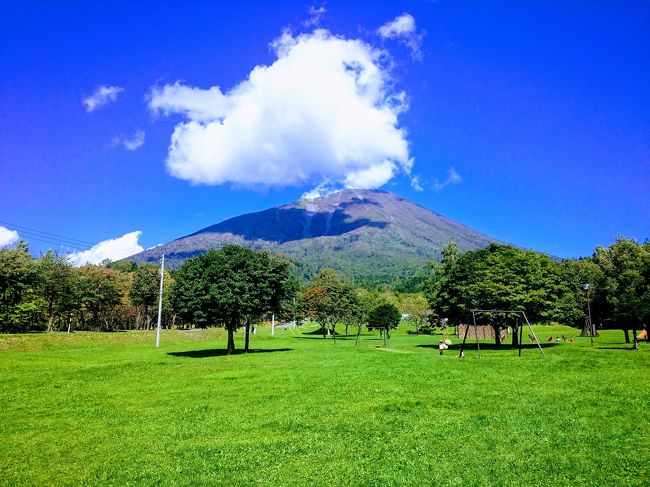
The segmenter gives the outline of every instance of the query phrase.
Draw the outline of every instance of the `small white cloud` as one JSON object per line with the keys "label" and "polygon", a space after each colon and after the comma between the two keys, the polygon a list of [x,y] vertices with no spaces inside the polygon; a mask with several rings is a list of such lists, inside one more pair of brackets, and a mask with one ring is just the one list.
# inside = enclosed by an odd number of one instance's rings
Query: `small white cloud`
{"label": "small white cloud", "polygon": [[412,175],[410,182],[412,189],[413,189],[417,192],[421,192],[424,190],[421,183],[420,179],[420,175],[414,175],[413,177]]}
{"label": "small white cloud", "polygon": [[421,59],[421,46],[423,34],[417,32],[417,30],[414,17],[408,13],[404,13],[393,20],[381,26],[377,31],[380,36],[385,39],[393,39],[398,40],[406,45],[411,51],[413,57],[417,59]]}
{"label": "small white cloud", "polygon": [[328,182],[325,182],[320,184],[314,188],[304,193],[301,197],[301,199],[314,199],[320,197],[329,195],[337,192],[341,190],[341,188],[335,186]]}
{"label": "small white cloud", "polygon": [[218,86],[203,90],[179,83],[153,88],[149,97],[149,108],[154,113],[179,113],[188,119],[175,126],[167,159],[167,168],[173,176],[195,183],[217,185],[227,183],[251,187],[330,184],[334,187],[375,188],[384,185],[399,171],[409,173],[412,165],[405,131],[399,127],[398,116],[408,108],[407,96],[397,89],[389,71],[386,53],[360,40],[349,40],[319,29],[312,33],[294,36],[287,30],[271,44],[278,58],[270,66],[256,66],[245,80],[224,94]]}
{"label": "small white cloud", "polygon": [[123,87],[115,86],[106,86],[102,85],[96,89],[94,93],[83,99],[83,103],[86,107],[86,111],[90,113],[104,106],[110,102],[115,102],[120,92],[124,91]]}
{"label": "small white cloud", "polygon": [[98,243],[89,250],[77,252],[68,255],[72,264],[76,266],[81,266],[87,264],[98,264],[107,259],[114,261],[119,260],[143,251],[145,249],[137,243],[142,232],[140,231],[134,231],[114,239],[109,239]]}
{"label": "small white cloud", "polygon": [[324,6],[317,7],[313,6],[310,6],[308,10],[310,18],[302,22],[302,26],[306,27],[319,26],[321,17],[327,12]]}
{"label": "small white cloud", "polygon": [[133,136],[129,137],[121,135],[114,137],[110,145],[112,147],[120,145],[124,147],[125,149],[130,151],[134,151],[141,147],[144,143],[145,139],[145,132],[141,130],[137,130]]}
{"label": "small white cloud", "polygon": [[452,167],[450,167],[447,172],[447,178],[442,182],[436,179],[434,180],[433,187],[434,191],[440,191],[446,187],[446,186],[459,184],[462,182],[462,178],[458,172]]}
{"label": "small white cloud", "polygon": [[8,247],[16,243],[19,239],[19,235],[17,231],[11,230],[3,226],[0,226],[0,248]]}

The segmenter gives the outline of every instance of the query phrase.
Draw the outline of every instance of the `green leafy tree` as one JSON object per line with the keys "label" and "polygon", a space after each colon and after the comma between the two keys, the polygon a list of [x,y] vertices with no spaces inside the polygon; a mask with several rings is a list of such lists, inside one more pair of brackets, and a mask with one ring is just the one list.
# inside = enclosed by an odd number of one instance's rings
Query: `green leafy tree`
{"label": "green leafy tree", "polygon": [[333,269],[324,269],[300,296],[300,307],[305,317],[315,320],[320,326],[325,339],[328,330],[336,340],[336,325],[348,318],[355,312],[355,299],[352,288],[340,280]]}
{"label": "green leafy tree", "polygon": [[[573,302],[575,293],[562,279],[561,268],[547,256],[533,251],[525,251],[504,245],[493,244],[485,248],[460,254],[456,245],[450,245],[443,249],[443,258],[441,264],[431,264],[433,275],[427,287],[427,297],[435,317],[447,317],[451,324],[469,323],[472,309],[518,311],[524,311],[530,320],[549,320],[567,315],[567,308],[577,313]],[[522,325],[520,316],[514,314],[486,313],[481,315],[482,321],[495,328],[496,345],[500,345],[500,329],[509,326],[513,329],[512,340],[513,346],[518,344],[518,328]]]}
{"label": "green leafy tree", "polygon": [[49,334],[53,329],[55,319],[60,312],[65,311],[66,306],[70,303],[69,294],[73,292],[72,272],[72,266],[68,259],[65,255],[58,254],[52,251],[49,251],[37,261],[36,270],[38,277],[38,289],[46,304],[48,321],[46,330]]}
{"label": "green leafy tree", "polygon": [[426,324],[431,313],[428,303],[424,295],[420,293],[413,294],[409,294],[403,295],[399,305],[400,312],[409,315],[409,320],[415,324],[416,328],[416,333],[419,334],[419,330],[422,325]]}
{"label": "green leafy tree", "polygon": [[81,318],[82,326],[92,328],[96,330],[111,330],[115,327],[116,319],[119,315],[119,309],[124,296],[125,288],[120,281],[118,272],[99,265],[86,265],[79,269],[79,279],[77,285],[78,299],[81,306]]}
{"label": "green leafy tree", "polygon": [[148,330],[150,329],[152,314],[159,299],[160,271],[158,267],[152,264],[140,264],[132,274],[133,278],[129,294],[131,300],[139,309],[139,314],[143,319],[144,328]]}
{"label": "green leafy tree", "polygon": [[612,326],[624,330],[627,344],[629,340],[629,330],[632,329],[634,336],[639,327],[650,318],[650,247],[647,242],[643,245],[638,244],[635,240],[618,237],[614,243],[608,248],[598,247],[594,253],[593,260],[600,270],[600,278],[594,285],[594,304],[595,312],[600,315],[603,320],[608,319]]}
{"label": "green leafy tree", "polygon": [[204,254],[186,261],[176,273],[173,297],[173,307],[184,321],[203,326],[223,325],[228,333],[227,354],[235,352],[234,335],[235,331],[242,326],[247,325],[245,346],[247,352],[249,343],[249,332],[252,320],[267,312],[277,311],[283,301],[289,298],[291,287],[287,261],[283,259],[274,259],[264,252],[257,252],[240,246],[228,245],[219,250],[212,250]]}
{"label": "green leafy tree", "polygon": [[[36,311],[40,309],[34,289],[37,279],[36,267],[33,259],[29,253],[27,246],[24,242],[19,241],[15,248],[0,250],[0,331],[9,332],[27,331],[34,322],[35,317],[39,315]],[[19,311],[17,307],[22,304],[23,311]],[[30,318],[26,321],[20,321],[26,317]]]}
{"label": "green leafy tree", "polygon": [[368,319],[368,329],[381,329],[386,342],[390,337],[390,330],[397,328],[401,319],[401,314],[396,306],[390,303],[383,303],[374,308],[369,314]]}

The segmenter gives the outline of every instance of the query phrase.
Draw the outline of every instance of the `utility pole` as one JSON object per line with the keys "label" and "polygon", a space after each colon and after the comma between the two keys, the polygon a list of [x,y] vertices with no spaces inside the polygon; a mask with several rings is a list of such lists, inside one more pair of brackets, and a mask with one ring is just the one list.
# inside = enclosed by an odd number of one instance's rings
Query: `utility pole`
{"label": "utility pole", "polygon": [[162,254],[161,264],[160,283],[159,305],[158,310],[157,330],[156,339],[156,348],[159,348],[160,340],[161,321],[162,309],[163,290],[164,274],[164,254]]}
{"label": "utility pole", "polygon": [[588,324],[590,332],[591,347],[592,346],[593,348],[594,326],[592,322],[592,321],[590,309],[589,290],[589,284],[587,283],[583,285],[586,292],[587,303],[588,307],[588,320],[589,320]]}

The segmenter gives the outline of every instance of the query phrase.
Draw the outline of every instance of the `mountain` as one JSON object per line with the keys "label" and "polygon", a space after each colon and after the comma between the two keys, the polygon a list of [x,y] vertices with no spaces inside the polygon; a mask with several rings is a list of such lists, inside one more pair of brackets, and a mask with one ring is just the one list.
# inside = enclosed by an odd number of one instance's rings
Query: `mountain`
{"label": "mountain", "polygon": [[309,279],[324,267],[334,267],[344,276],[357,282],[395,282],[426,271],[426,261],[439,260],[441,249],[450,242],[456,242],[463,251],[481,248],[498,241],[387,191],[377,190],[344,190],[333,194],[313,199],[302,199],[289,204],[232,218],[133,256],[129,259],[139,262],[157,262],[163,252],[167,262],[176,267],[189,258],[226,244],[239,244],[258,250],[263,249],[282,254],[296,262],[300,277]]}

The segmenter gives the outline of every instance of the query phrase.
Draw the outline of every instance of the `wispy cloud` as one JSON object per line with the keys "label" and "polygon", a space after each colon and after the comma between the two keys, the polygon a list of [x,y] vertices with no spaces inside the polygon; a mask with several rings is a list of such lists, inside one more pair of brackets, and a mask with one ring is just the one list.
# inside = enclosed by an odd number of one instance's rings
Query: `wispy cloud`
{"label": "wispy cloud", "polygon": [[145,132],[138,129],[133,136],[129,137],[123,135],[119,135],[114,137],[110,145],[112,147],[121,146],[130,151],[135,151],[143,145],[145,141]]}
{"label": "wispy cloud", "polygon": [[7,228],[3,226],[0,226],[0,248],[8,247],[16,243],[19,239],[19,234],[15,231]]}
{"label": "wispy cloud", "polygon": [[424,34],[417,31],[415,20],[413,16],[407,13],[404,13],[391,21],[385,24],[380,27],[377,32],[384,39],[394,39],[406,45],[411,51],[413,58],[417,59],[421,59],[421,45]]}
{"label": "wispy cloud", "polygon": [[83,104],[89,113],[101,108],[107,104],[116,101],[120,92],[124,91],[123,87],[115,86],[109,86],[101,85],[89,96],[83,99]]}
{"label": "wispy cloud", "polygon": [[422,187],[420,175],[413,175],[410,179],[410,184],[412,188],[413,189],[417,192],[421,192],[425,189]]}
{"label": "wispy cloud", "polygon": [[134,231],[117,238],[105,240],[95,245],[89,250],[77,252],[67,255],[74,266],[81,266],[87,264],[98,264],[107,259],[114,261],[122,259],[143,251],[145,249],[137,243],[142,232],[140,231]]}
{"label": "wispy cloud", "polygon": [[462,178],[460,174],[452,167],[450,167],[447,172],[447,178],[441,182],[437,179],[434,180],[433,187],[434,191],[440,191],[446,187],[450,185],[456,185],[462,183]]}
{"label": "wispy cloud", "polygon": [[306,20],[302,22],[303,27],[316,27],[320,25],[320,21],[322,16],[326,13],[325,7],[321,5],[320,7],[310,6],[308,12],[310,17]]}

